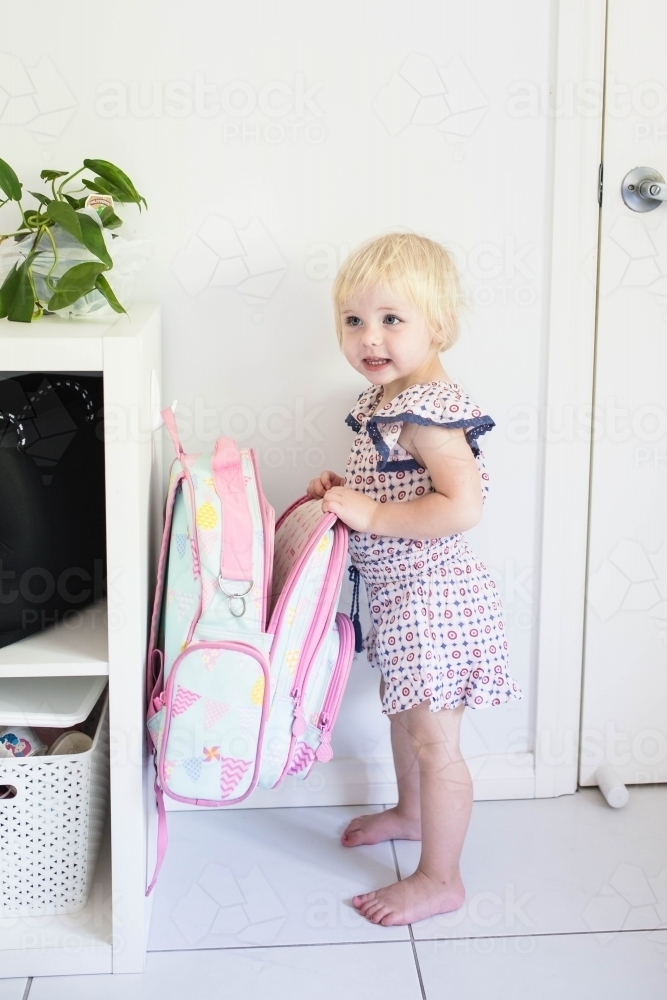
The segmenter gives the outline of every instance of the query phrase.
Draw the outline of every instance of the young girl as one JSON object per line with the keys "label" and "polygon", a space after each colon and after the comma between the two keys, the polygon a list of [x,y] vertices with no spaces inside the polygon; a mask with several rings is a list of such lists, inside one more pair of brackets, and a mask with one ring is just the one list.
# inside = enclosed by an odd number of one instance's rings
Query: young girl
{"label": "young girl", "polygon": [[464,900],[459,861],[472,807],[472,780],[458,745],[463,709],[495,706],[523,696],[507,669],[507,652],[500,598],[485,567],[461,534],[479,522],[488,481],[477,439],[495,424],[446,373],[438,355],[456,341],[460,284],[451,257],[441,245],[417,235],[399,233],[373,239],[351,255],[342,266],[333,288],[337,332],[346,360],[371,382],[346,420],[356,434],[344,478],[327,470],[309,484],[308,493],[349,526],[351,561],[365,582],[373,625],[364,643],[370,661],[380,668],[383,712],[389,716],[399,796],[396,807],[351,821],[341,840],[348,847],[394,839],[422,840],[419,867],[409,878],[353,899],[355,907],[372,922],[387,926],[406,924],[460,907]]}

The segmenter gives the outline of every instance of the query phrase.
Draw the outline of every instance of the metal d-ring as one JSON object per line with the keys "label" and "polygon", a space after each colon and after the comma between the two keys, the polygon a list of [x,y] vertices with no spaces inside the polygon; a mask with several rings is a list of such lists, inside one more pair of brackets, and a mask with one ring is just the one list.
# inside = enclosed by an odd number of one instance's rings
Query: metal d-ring
{"label": "metal d-ring", "polygon": [[[245,591],[230,593],[225,588],[221,574],[218,579],[218,583],[222,591],[228,599],[228,606],[231,614],[235,617],[240,618],[245,614],[246,608],[246,603],[245,598],[252,590],[254,585],[254,581],[250,581],[248,586]],[[239,612],[235,611],[233,605],[232,601],[240,601],[242,606]]]}

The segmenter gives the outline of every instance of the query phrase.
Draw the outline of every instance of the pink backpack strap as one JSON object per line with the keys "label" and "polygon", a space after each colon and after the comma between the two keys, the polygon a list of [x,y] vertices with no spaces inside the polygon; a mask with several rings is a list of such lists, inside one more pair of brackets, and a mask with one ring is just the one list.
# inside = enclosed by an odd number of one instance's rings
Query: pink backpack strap
{"label": "pink backpack strap", "polygon": [[234,580],[252,582],[253,524],[248,504],[240,454],[235,442],[231,438],[222,437],[217,440],[212,462],[213,477],[216,492],[220,499],[223,510],[220,577],[224,580]]}
{"label": "pink backpack strap", "polygon": [[153,877],[145,892],[146,896],[150,895],[156,883],[168,846],[168,841],[167,820],[163,797],[163,793],[158,781],[156,769],[156,775],[154,785],[158,815],[157,851],[156,862]]}
{"label": "pink backpack strap", "polygon": [[178,431],[174,414],[171,408],[167,408],[160,412],[175,449],[177,457],[181,457],[184,454],[183,449],[178,436]]}

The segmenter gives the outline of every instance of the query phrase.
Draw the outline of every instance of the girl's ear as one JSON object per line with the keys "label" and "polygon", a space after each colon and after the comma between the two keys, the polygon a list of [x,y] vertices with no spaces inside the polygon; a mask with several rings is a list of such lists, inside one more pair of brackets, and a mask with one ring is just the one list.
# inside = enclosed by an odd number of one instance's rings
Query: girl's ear
{"label": "girl's ear", "polygon": [[440,329],[436,330],[431,329],[431,346],[439,353],[443,349],[442,345],[444,341],[444,338]]}

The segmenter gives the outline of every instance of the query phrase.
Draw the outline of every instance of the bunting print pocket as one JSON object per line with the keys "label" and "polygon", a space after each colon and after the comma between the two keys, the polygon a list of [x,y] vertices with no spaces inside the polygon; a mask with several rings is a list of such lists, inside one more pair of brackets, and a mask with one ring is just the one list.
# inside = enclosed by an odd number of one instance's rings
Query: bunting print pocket
{"label": "bunting print pocket", "polygon": [[243,642],[221,641],[217,642],[196,642],[187,647],[174,663],[161,699],[164,716],[160,726],[158,769],[162,786],[169,795],[181,801],[202,806],[216,806],[232,804],[246,798],[256,787],[270,693],[268,660],[262,651]]}

